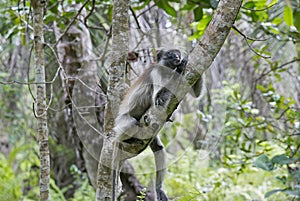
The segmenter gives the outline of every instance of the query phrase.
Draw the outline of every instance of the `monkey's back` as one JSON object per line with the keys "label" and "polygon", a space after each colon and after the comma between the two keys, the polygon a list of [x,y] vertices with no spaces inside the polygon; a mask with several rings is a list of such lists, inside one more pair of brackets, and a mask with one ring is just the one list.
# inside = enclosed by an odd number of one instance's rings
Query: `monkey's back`
{"label": "monkey's back", "polygon": [[126,113],[133,117],[138,121],[139,121],[142,116],[148,109],[151,106],[153,90],[153,82],[150,75],[148,74],[153,70],[152,66],[145,70],[145,71],[136,81],[130,88],[125,97],[120,107],[119,115],[124,114]]}

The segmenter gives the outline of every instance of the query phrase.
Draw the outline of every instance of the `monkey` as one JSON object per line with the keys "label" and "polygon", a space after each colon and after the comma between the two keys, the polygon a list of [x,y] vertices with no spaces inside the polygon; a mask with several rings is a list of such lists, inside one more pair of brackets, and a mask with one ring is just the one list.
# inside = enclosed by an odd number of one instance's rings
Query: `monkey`
{"label": "monkey", "polygon": [[[185,58],[181,60],[181,55],[180,51],[176,49],[166,51],[162,50],[157,54],[157,63],[152,65],[147,69],[145,71],[129,89],[126,94],[121,104],[119,109],[119,113],[115,121],[117,136],[126,133],[136,133],[135,130],[138,130],[139,123],[142,116],[149,108],[153,103],[159,103],[161,100],[154,100],[157,98],[155,96],[160,89],[165,85],[165,83],[171,79],[174,73],[178,74],[183,72],[184,68],[187,63],[187,59]],[[175,70],[177,72],[172,73],[171,70]],[[121,137],[125,137],[124,135]]]}
{"label": "monkey", "polygon": [[[162,50],[157,53],[157,63],[151,65],[137,80],[128,90],[120,106],[118,115],[115,120],[115,125],[114,130],[116,133],[116,140],[120,150],[123,150],[130,146],[140,146],[138,153],[134,153],[131,156],[123,157],[125,159],[132,157],[140,153],[149,145],[154,154],[156,167],[156,192],[158,201],[167,201],[168,199],[162,188],[164,177],[166,171],[165,162],[165,152],[164,147],[158,135],[151,139],[145,139],[143,133],[139,133],[142,121],[147,122],[141,118],[152,105],[159,106],[164,106],[165,100],[168,100],[173,85],[176,85],[176,82],[184,71],[188,61],[187,57],[182,58],[180,50],[176,49],[166,50]],[[192,87],[193,96],[199,96],[203,82],[199,79]],[[114,173],[114,177],[118,174],[119,168],[122,165],[120,153],[114,155],[113,160],[116,160],[113,163],[117,166]],[[114,178],[114,186],[116,185],[117,180]]]}
{"label": "monkey", "polygon": [[[127,92],[121,104],[119,109],[119,113],[115,121],[117,136],[119,136],[124,133],[136,133],[135,130],[138,130],[139,123],[142,116],[149,108],[153,103],[160,104],[158,103],[163,101],[159,99],[158,100],[156,95],[160,91],[162,87],[166,87],[166,82],[171,81],[171,78],[175,76],[170,70],[175,70],[177,74],[176,78],[183,72],[187,63],[187,57],[181,59],[181,52],[176,49],[172,49],[167,51],[163,50],[159,51],[157,55],[157,64],[153,64],[146,70],[130,88]],[[202,80],[200,79],[192,86],[192,90],[191,94],[196,97],[200,95],[202,86]],[[165,96],[160,95],[161,99]],[[175,83],[169,83],[173,85]],[[124,135],[121,137],[125,137]]]}

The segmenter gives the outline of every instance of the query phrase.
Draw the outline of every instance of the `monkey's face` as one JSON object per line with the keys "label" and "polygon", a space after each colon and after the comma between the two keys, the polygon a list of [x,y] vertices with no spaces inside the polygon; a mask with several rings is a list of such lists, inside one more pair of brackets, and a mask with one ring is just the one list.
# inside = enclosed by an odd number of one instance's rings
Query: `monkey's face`
{"label": "monkey's face", "polygon": [[181,61],[181,54],[179,50],[170,50],[168,51],[167,51],[163,57],[164,62],[166,63],[168,67],[170,67],[174,69],[179,65],[180,65]]}

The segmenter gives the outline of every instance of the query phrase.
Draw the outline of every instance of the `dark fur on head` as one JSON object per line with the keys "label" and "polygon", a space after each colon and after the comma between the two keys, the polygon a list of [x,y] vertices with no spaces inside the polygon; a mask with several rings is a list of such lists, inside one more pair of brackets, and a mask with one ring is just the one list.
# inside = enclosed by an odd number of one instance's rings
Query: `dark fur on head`
{"label": "dark fur on head", "polygon": [[164,50],[159,50],[157,54],[157,63],[164,66],[168,67],[172,69],[177,69],[175,70],[179,73],[182,73],[187,63],[187,59],[186,57],[182,58],[182,56],[181,52],[177,49],[171,49],[166,51]]}

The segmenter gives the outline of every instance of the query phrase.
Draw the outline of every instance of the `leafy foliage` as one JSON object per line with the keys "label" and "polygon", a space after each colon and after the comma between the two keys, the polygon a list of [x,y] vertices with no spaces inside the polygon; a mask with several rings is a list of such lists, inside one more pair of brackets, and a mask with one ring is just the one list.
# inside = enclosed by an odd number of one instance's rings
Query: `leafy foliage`
{"label": "leafy foliage", "polygon": [[21,188],[20,188],[18,180],[15,175],[10,165],[3,155],[1,153],[0,158],[0,188],[1,192],[2,192],[0,196],[0,200],[19,200],[22,194]]}

